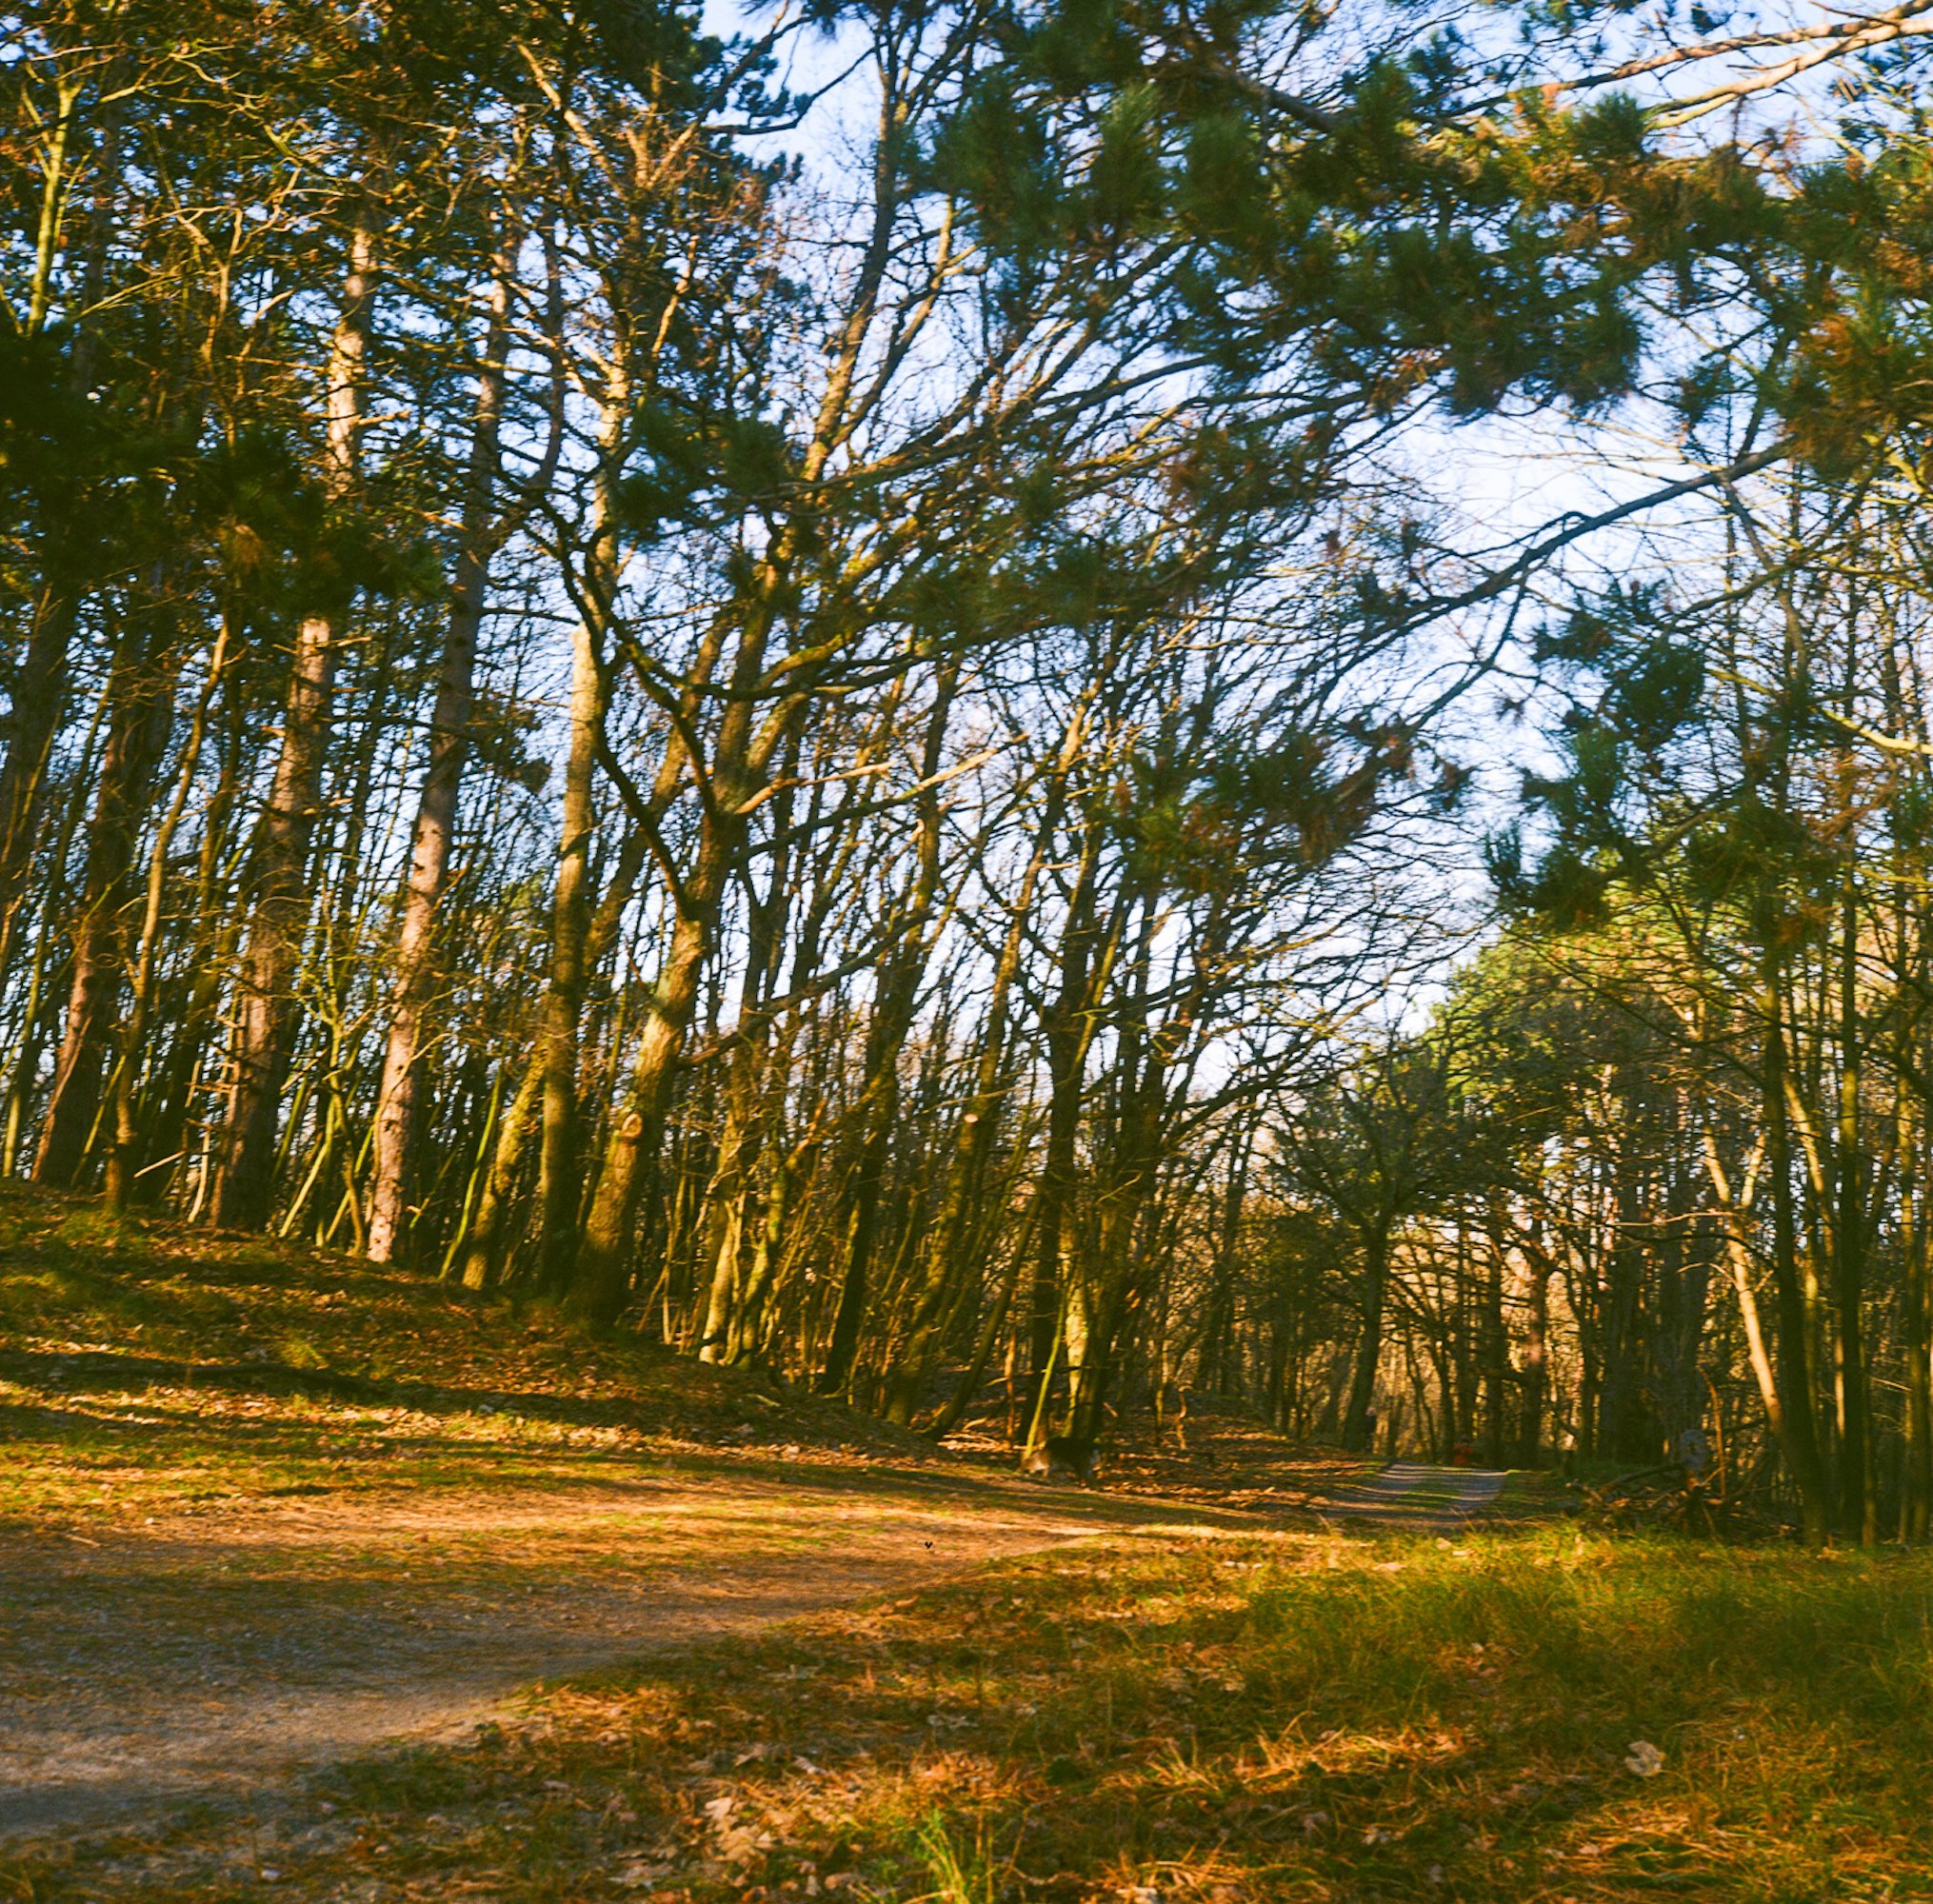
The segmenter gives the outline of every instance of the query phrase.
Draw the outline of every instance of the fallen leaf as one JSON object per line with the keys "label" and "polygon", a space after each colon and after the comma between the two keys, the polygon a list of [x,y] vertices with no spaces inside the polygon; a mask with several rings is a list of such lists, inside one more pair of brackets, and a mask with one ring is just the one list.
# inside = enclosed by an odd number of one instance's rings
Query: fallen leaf
{"label": "fallen leaf", "polygon": [[1660,1748],[1648,1741],[1641,1739],[1630,1742],[1624,1761],[1625,1769],[1638,1777],[1649,1778],[1659,1775],[1665,1762],[1665,1755]]}

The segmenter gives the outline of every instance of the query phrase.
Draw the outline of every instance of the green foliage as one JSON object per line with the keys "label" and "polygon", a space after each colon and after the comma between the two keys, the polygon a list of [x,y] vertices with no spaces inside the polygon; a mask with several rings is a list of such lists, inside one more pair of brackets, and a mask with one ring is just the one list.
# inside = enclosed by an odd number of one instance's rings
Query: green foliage
{"label": "green foliage", "polygon": [[1246,253],[1259,260],[1271,233],[1265,160],[1258,129],[1248,117],[1230,111],[1208,112],[1187,125],[1185,157],[1176,193],[1177,211],[1195,229],[1232,258]]}
{"label": "green foliage", "polygon": [[932,186],[962,200],[1009,271],[1024,276],[1028,264],[1051,247],[1061,220],[1062,193],[1058,154],[1053,149],[1046,115],[1022,94],[1011,69],[1000,65],[976,75],[963,104],[937,132],[925,171]]}
{"label": "green foliage", "polygon": [[1606,710],[1622,735],[1644,753],[1655,753],[1696,717],[1705,686],[1705,658],[1695,645],[1676,642],[1664,637],[1640,649],[1611,686]]}
{"label": "green foliage", "polygon": [[731,520],[748,508],[774,505],[780,487],[796,469],[797,454],[782,425],[752,412],[699,410],[669,398],[642,405],[635,418],[636,459],[618,481],[618,500],[628,522],[643,536],[657,535],[665,527]]}
{"label": "green foliage", "polygon": [[1228,891],[1232,883],[1278,867],[1305,869],[1322,863],[1345,848],[1370,821],[1383,779],[1394,766],[1386,752],[1344,768],[1337,764],[1338,737],[1290,729],[1265,741],[1222,740],[1197,762],[1145,752],[1133,758],[1114,792],[1116,823],[1130,845],[1135,878],[1154,888],[1196,893]]}
{"label": "green foliage", "polygon": [[16,493],[30,493],[57,473],[94,466],[110,453],[114,434],[109,415],[76,388],[70,356],[71,337],[58,329],[30,334],[11,327],[0,331],[0,481]]}
{"label": "green foliage", "polygon": [[1158,98],[1151,87],[1125,88],[1109,101],[1099,127],[1099,139],[1086,181],[1095,223],[1101,231],[1116,239],[1147,234],[1157,229],[1165,208],[1166,177],[1159,148]]}
{"label": "green foliage", "polygon": [[985,1823],[980,1826],[977,1842],[966,1851],[959,1849],[946,1814],[934,1809],[919,1821],[914,1839],[933,1882],[932,1904],[999,1904],[1006,1890],[1002,1868],[989,1854]]}

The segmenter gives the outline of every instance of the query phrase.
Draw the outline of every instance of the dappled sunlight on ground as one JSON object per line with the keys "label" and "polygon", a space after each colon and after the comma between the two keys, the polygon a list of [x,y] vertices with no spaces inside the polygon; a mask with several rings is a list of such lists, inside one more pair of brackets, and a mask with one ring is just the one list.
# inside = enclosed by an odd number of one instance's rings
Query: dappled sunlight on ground
{"label": "dappled sunlight on ground", "polygon": [[10,1561],[0,1582],[0,1822],[15,1833],[0,1869],[4,1904],[236,1904],[265,1888],[315,1904],[638,1897],[720,1904],[844,1895],[871,1904],[1263,1904],[1413,1899],[1590,1904],[1654,1893],[1764,1904],[1933,1897],[1923,1822],[1933,1812],[1933,1562],[1604,1536],[1534,1518],[1535,1489],[1471,1470],[1392,1468],[1287,1445],[1232,1414],[1198,1416],[1181,1439],[1143,1417],[1117,1422],[1099,1490],[1025,1482],[987,1420],[953,1455],[749,1377],[572,1338],[551,1318],[498,1306],[490,1326],[435,1286],[370,1274],[337,1304],[352,1268],[142,1233],[92,1240],[80,1205],[68,1228],[0,1196],[0,1508]]}
{"label": "dappled sunlight on ground", "polygon": [[892,1602],[822,1610],[762,1635],[669,1652],[558,1691],[477,1734],[332,1774],[305,1796],[224,1818],[15,1853],[37,1898],[241,1898],[270,1863],[282,1894],[307,1898],[649,1896],[703,1904],[824,1895],[988,1904],[1000,1898],[1269,1904],[1278,1899],[1597,1900],[1665,1894],[1741,1900],[1908,1898],[1933,1884],[1922,1826],[1933,1793],[1923,1616],[1933,1577],[1921,1559],[1813,1558],[1788,1550],[1729,1551],[1532,1527],[1447,1537],[1170,1527],[1009,1558]]}

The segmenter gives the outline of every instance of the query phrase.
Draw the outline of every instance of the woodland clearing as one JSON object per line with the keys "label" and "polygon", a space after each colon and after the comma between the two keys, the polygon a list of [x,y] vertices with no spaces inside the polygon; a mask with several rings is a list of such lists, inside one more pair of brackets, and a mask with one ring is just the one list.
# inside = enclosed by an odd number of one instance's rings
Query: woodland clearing
{"label": "woodland clearing", "polygon": [[300,1769],[467,1730],[535,1683],[699,1643],[817,1609],[916,1586],[981,1562],[1107,1530],[1127,1531],[1175,1518],[1129,1502],[1040,1499],[1022,1485],[894,1471],[784,1474],[766,1463],[706,1463],[647,1462],[639,1478],[546,1494],[377,1496],[348,1502],[278,1501],[147,1517],[139,1529],[15,1537],[0,1596],[8,1664],[0,1674],[0,1832],[94,1821],[162,1801],[259,1796]]}

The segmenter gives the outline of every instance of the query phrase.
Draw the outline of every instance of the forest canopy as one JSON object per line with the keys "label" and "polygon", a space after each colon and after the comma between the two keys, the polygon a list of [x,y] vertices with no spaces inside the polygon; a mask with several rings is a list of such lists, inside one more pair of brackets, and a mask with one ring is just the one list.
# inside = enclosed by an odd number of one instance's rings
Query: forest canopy
{"label": "forest canopy", "polygon": [[1933,1021],[1927,647],[1933,0],[1847,10],[1657,4],[957,0],[707,11],[649,0],[69,0],[0,10],[0,1169],[134,1209],[344,1249],[469,1290],[506,1288],[705,1360],[750,1364],[938,1435],[994,1406],[1013,1438],[1105,1436],[1108,1413],[1183,1389],[1251,1406],[1286,1430],[1537,1464],[1561,1450],[1643,1466],[1706,1436],[1735,1483],[1823,1541],[1933,1533]]}

